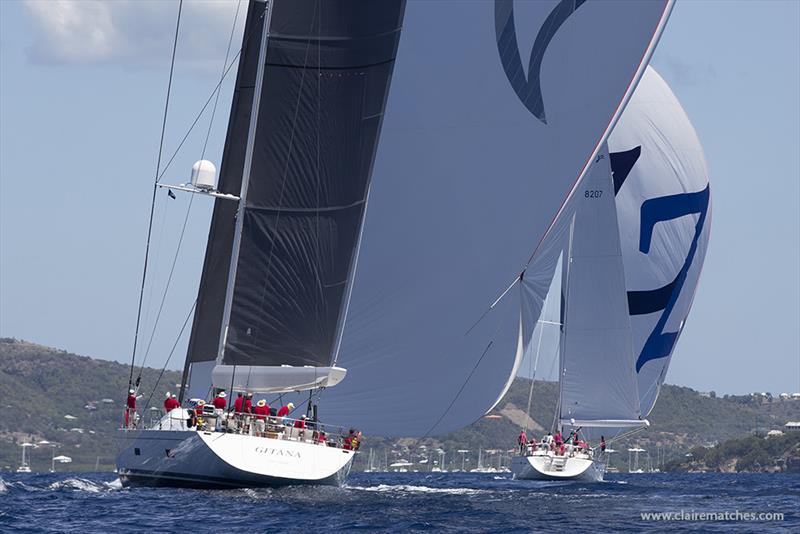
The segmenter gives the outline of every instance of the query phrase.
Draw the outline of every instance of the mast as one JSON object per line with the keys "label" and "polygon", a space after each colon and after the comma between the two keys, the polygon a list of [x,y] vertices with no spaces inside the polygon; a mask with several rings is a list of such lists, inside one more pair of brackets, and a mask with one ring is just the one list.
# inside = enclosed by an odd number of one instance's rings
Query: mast
{"label": "mast", "polygon": [[569,282],[570,266],[572,259],[572,250],[575,221],[574,215],[570,223],[568,244],[562,267],[562,273],[561,294],[562,302],[560,314],[561,318],[559,352],[559,387],[556,414],[554,425],[554,430],[561,431],[561,425],[563,393],[563,378],[565,370],[565,352],[567,323],[566,319],[569,288]]}
{"label": "mast", "polygon": [[236,215],[236,219],[228,277],[218,350],[216,360],[217,364],[221,364],[223,357],[231,311],[236,274],[237,270],[246,203],[257,125],[257,120],[261,99],[266,58],[266,54],[272,10],[271,0],[264,0],[264,10],[263,23],[258,58],[254,95],[250,114],[249,125],[239,202]]}

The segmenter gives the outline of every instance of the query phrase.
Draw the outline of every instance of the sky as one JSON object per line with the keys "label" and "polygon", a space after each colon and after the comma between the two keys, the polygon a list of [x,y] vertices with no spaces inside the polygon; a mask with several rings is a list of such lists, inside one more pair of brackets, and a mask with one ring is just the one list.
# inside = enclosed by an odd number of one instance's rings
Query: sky
{"label": "sky", "polygon": [[[0,336],[23,339],[98,358],[130,362],[149,212],[178,2],[160,1],[5,1],[0,2]],[[705,148],[714,199],[712,237],[695,302],[675,353],[667,379],[670,383],[721,393],[800,392],[800,1],[678,1],[651,63],[672,88],[686,110]],[[145,292],[140,358],[147,349],[184,220],[187,227],[146,364],[159,367],[165,363],[196,294],[210,217],[211,200],[180,195],[170,202],[162,191],[157,198],[150,274]],[[237,2],[185,2],[164,144],[164,161],[169,160],[188,128],[220,80]],[[191,164],[202,157],[219,163],[236,66],[224,81],[207,146],[203,151],[214,99],[163,176],[166,183],[188,182]],[[185,353],[186,331],[166,365],[179,369]],[[241,7],[230,57],[238,50],[245,5]]]}

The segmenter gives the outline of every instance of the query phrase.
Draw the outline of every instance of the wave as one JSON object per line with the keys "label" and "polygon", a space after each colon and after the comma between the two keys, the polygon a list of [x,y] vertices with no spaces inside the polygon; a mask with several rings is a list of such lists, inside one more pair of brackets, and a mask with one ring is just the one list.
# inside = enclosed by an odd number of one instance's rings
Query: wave
{"label": "wave", "polygon": [[1,476],[0,479],[0,493],[4,493],[8,491],[8,486],[2,478]]}
{"label": "wave", "polygon": [[68,489],[90,493],[99,493],[107,489],[111,489],[109,486],[114,483],[96,483],[86,479],[80,478],[69,478],[62,481],[58,481],[51,484],[46,488],[50,490],[55,490]]}
{"label": "wave", "polygon": [[381,485],[364,487],[358,486],[344,486],[348,489],[363,491],[380,492],[396,492],[419,493],[441,494],[462,495],[472,495],[490,493],[490,490],[467,488],[437,488],[425,486],[405,485],[393,485],[379,484]]}

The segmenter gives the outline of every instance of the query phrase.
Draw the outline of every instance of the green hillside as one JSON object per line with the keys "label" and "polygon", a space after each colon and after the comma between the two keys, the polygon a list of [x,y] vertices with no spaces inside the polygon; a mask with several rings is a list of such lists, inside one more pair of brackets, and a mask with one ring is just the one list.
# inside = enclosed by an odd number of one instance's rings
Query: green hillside
{"label": "green hillside", "polygon": [[[20,442],[45,440],[61,444],[56,453],[73,457],[72,470],[112,469],[115,451],[113,432],[121,423],[129,373],[128,365],[93,359],[15,339],[0,339],[0,470],[15,469],[20,459]],[[756,430],[764,434],[771,429],[780,429],[788,420],[800,420],[800,401],[765,401],[761,397],[741,396],[708,398],[687,387],[663,386],[656,408],[649,417],[652,427],[611,445],[621,452],[633,444],[647,449],[653,464],[671,462],[676,469],[687,452],[751,434]],[[496,409],[488,416],[457,432],[444,436],[421,440],[406,438],[390,440],[367,435],[354,469],[366,468],[369,449],[380,466],[402,459],[418,462],[431,456],[431,461],[438,458],[435,449],[446,450],[448,469],[460,467],[461,457],[455,451],[466,448],[466,465],[475,467],[478,449],[507,450],[513,448],[521,425],[537,429],[528,433],[537,436],[551,427],[558,386],[550,381],[534,383],[530,420],[525,413],[531,381],[519,377]],[[178,372],[167,371],[155,389],[151,404],[160,408],[165,390],[173,391],[179,379]],[[50,469],[51,450],[42,446],[32,451],[32,469],[39,471]],[[140,406],[144,406],[161,370],[145,369],[143,374]],[[614,461],[623,467],[627,464],[627,456],[623,452]],[[498,455],[484,457],[495,464]]]}
{"label": "green hillside", "polygon": [[[121,424],[130,368],[119,363],[87,358],[36,344],[10,339],[0,339],[0,470],[15,469],[20,460],[21,450],[17,443],[46,440],[60,444],[54,453],[71,457],[73,461],[68,468],[76,470],[93,469],[98,461],[100,468],[113,469],[115,449],[113,429]],[[31,451],[33,469],[40,471],[50,469],[51,449],[40,447]],[[165,372],[160,385],[151,403],[160,407],[163,394],[180,380],[177,372]],[[145,403],[161,370],[144,369],[142,380],[144,397],[140,401],[141,406]]]}
{"label": "green hillside", "polygon": [[800,432],[796,431],[778,435],[770,435],[766,437],[751,435],[746,437],[730,440],[712,447],[695,447],[682,457],[666,465],[667,469],[674,470],[700,472],[712,471],[721,472],[755,471],[800,473]]}

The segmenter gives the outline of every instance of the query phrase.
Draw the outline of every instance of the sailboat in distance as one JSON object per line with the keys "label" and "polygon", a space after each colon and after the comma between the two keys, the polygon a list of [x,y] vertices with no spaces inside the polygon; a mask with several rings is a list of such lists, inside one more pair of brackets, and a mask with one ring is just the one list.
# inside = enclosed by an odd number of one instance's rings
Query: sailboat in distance
{"label": "sailboat in distance", "polygon": [[[504,394],[516,373],[520,300],[514,287],[536,243],[543,237],[569,194],[598,152],[645,69],[672,6],[669,0],[637,3],[566,0],[547,2],[429,2],[324,0],[250,1],[218,185],[210,163],[198,163],[190,192],[216,197],[181,389],[181,404],[149,429],[130,425],[120,431],[119,474],[124,483],[227,487],[296,484],[342,484],[355,453],[335,428],[356,425],[368,434],[418,436],[461,428],[487,412]],[[304,429],[270,417],[261,431],[252,416],[232,417],[209,408],[200,409],[198,427],[187,410],[189,399],[208,400],[221,390],[294,397],[315,425]]]}
{"label": "sailboat in distance", "polygon": [[[708,243],[709,188],[707,171],[701,145],[683,109],[661,77],[649,67],[608,142],[572,199],[548,239],[548,253],[562,256],[559,397],[555,427],[559,432],[579,432],[595,439],[647,424],[645,417],[652,408],[675,343],[689,311]],[[512,461],[516,478],[601,480],[607,458],[602,451],[564,441],[564,446],[538,443],[528,447]],[[643,373],[644,368],[652,359],[659,371]],[[540,261],[546,269],[553,262]]]}

